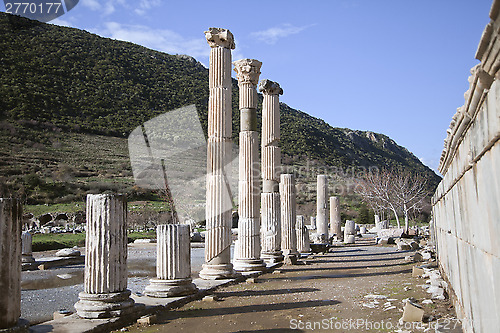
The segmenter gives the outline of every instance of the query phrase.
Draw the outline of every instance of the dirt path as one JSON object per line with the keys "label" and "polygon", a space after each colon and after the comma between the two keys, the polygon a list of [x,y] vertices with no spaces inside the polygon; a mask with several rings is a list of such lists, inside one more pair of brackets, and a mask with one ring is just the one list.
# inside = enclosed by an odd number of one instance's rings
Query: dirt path
{"label": "dirt path", "polygon": [[[399,252],[393,247],[381,247],[374,245],[374,239],[366,239],[354,246],[337,248],[331,253],[324,255],[316,255],[306,260],[307,265],[285,266],[273,273],[262,275],[253,283],[247,282],[222,288],[215,293],[221,300],[217,301],[200,300],[188,304],[178,309],[158,314],[158,324],[146,328],[136,325],[126,328],[131,332],[290,332],[330,331],[347,332],[396,332],[398,328],[398,320],[402,315],[403,299],[413,297],[418,301],[430,298],[420,286],[424,281],[411,276],[412,264],[407,263],[404,258],[413,252]],[[434,304],[424,305],[426,316],[445,317],[454,315],[448,301],[434,301]],[[364,297],[369,294],[375,294],[388,297],[370,304],[371,299]],[[436,321],[432,321],[423,328],[434,328]],[[386,311],[382,309],[389,306],[386,302],[395,307]],[[408,327],[412,332],[425,331]]]}

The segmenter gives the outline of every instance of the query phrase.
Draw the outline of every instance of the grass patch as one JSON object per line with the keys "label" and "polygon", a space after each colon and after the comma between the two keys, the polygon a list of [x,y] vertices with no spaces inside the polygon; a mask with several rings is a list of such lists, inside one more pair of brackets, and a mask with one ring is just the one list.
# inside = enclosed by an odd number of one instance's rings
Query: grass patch
{"label": "grass patch", "polygon": [[85,233],[75,234],[65,233],[63,234],[37,234],[33,235],[33,251],[42,251],[53,250],[71,247],[78,246],[85,246]]}
{"label": "grass patch", "polygon": [[35,216],[39,216],[43,214],[50,213],[74,213],[78,211],[85,211],[85,202],[73,202],[71,203],[64,203],[48,205],[43,204],[37,205],[25,205],[22,210],[26,213],[31,213]]}
{"label": "grass patch", "polygon": [[132,240],[133,241],[137,239],[156,239],[156,232],[152,231],[150,232],[131,232],[128,234],[129,242]]}

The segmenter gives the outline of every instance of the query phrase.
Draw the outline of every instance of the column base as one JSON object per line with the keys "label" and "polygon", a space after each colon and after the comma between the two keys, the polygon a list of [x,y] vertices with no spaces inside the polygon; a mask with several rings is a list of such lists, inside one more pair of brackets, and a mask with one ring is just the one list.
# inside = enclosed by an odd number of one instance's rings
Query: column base
{"label": "column base", "polygon": [[199,277],[206,280],[228,279],[233,278],[237,275],[236,274],[231,263],[226,264],[203,264],[202,269],[199,273]]}
{"label": "column base", "polygon": [[123,316],[133,311],[134,300],[130,298],[131,293],[128,289],[124,291],[113,293],[91,294],[82,291],[79,295],[79,301],[74,306],[77,311],[77,313],[81,318],[94,319],[117,317]]}
{"label": "column base", "polygon": [[265,263],[272,264],[276,263],[281,262],[285,259],[284,258],[281,251],[277,251],[275,252],[262,252],[261,254],[261,258]]}
{"label": "column base", "polygon": [[344,243],[347,244],[354,244],[355,242],[355,236],[353,235],[348,235],[344,237]]}
{"label": "column base", "polygon": [[0,328],[0,333],[25,333],[29,332],[29,323],[27,320],[23,319],[19,319],[16,325],[12,327],[6,328]]}
{"label": "column base", "polygon": [[198,289],[192,282],[192,278],[180,279],[176,279],[170,280],[153,278],[155,279],[150,279],[150,284],[145,288],[144,292],[145,296],[161,298],[189,295],[195,293]]}
{"label": "column base", "polygon": [[263,261],[262,259],[241,259],[239,258],[234,261],[233,266],[234,264],[234,270],[241,272],[243,272],[262,271],[266,269],[266,265]]}
{"label": "column base", "polygon": [[31,255],[22,255],[22,263],[31,263],[35,262],[35,260],[33,256]]}
{"label": "column base", "polygon": [[292,252],[289,250],[283,250],[284,262],[287,265],[293,265],[297,264],[297,261],[300,255],[296,252]]}

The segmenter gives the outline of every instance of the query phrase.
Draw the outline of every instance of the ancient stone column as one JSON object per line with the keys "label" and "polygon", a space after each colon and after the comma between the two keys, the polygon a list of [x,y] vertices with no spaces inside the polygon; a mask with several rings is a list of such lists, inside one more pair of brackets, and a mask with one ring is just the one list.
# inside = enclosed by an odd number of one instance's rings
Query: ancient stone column
{"label": "ancient stone column", "polygon": [[157,277],[150,280],[150,284],[145,289],[144,294],[151,297],[171,297],[191,294],[197,291],[196,286],[192,283],[191,274],[191,262],[190,229],[188,225],[173,224],[157,225],[157,254],[156,271]]}
{"label": "ancient stone column", "polygon": [[241,59],[233,63],[237,74],[239,89],[240,126],[239,143],[239,182],[238,211],[239,215],[238,230],[238,240],[235,247],[234,269],[238,271],[255,271],[264,270],[266,266],[260,256],[261,247],[260,240],[260,194],[258,160],[258,140],[256,108],[257,104],[257,93],[256,89],[262,63],[254,59]]}
{"label": "ancient stone column", "polygon": [[0,296],[0,330],[6,329],[7,332],[14,331],[27,331],[27,321],[20,319],[21,313],[21,241],[22,209],[21,204],[15,199],[8,199],[0,198],[0,285],[1,289]]}
{"label": "ancient stone column", "polygon": [[331,236],[336,235],[337,240],[341,240],[343,237],[341,227],[341,219],[340,208],[339,199],[336,197],[330,197],[330,234]]}
{"label": "ancient stone column", "polygon": [[296,195],[294,175],[292,174],[281,174],[280,181],[281,215],[281,229],[282,233],[281,240],[281,246],[284,257],[285,263],[290,264],[295,264],[298,258],[295,226],[296,222]]}
{"label": "ancient stone column", "polygon": [[304,216],[300,215],[297,216],[296,225],[296,231],[297,247],[297,251],[300,253],[306,253],[310,252],[309,232],[305,224],[305,220]]}
{"label": "ancient stone column", "polygon": [[355,223],[354,221],[348,220],[347,220],[345,224],[344,231],[344,241],[346,244],[355,243],[356,228]]}
{"label": "ancient stone column", "polygon": [[315,216],[311,216],[310,219],[310,221],[311,229],[316,230],[316,218]]}
{"label": "ancient stone column", "polygon": [[22,242],[21,249],[22,259],[22,263],[25,264],[25,263],[29,264],[35,262],[35,259],[33,258],[32,251],[32,235],[27,231],[23,232],[22,233],[21,238]]}
{"label": "ancient stone column", "polygon": [[328,201],[327,203],[328,194],[327,175],[318,175],[317,178],[317,222],[317,236],[320,243],[328,243]]}
{"label": "ancient stone column", "polygon": [[79,301],[74,305],[78,315],[84,318],[101,318],[116,317],[125,315],[133,309],[134,301],[129,297],[131,293],[127,288],[127,236],[126,232],[127,204],[125,196],[110,194],[88,194],[86,208],[86,234],[84,284],[84,291],[79,294]]}
{"label": "ancient stone column", "polygon": [[262,120],[262,136],[261,143],[262,165],[262,179],[263,183],[261,197],[261,214],[262,218],[261,229],[261,257],[265,262],[272,263],[283,261],[283,256],[281,250],[281,227],[280,204],[279,183],[281,159],[281,153],[279,145],[280,135],[280,119],[279,96],[283,91],[278,83],[265,79],[259,83],[259,91],[263,93]]}
{"label": "ancient stone column", "polygon": [[205,263],[199,274],[202,279],[222,279],[232,277],[234,272],[230,257],[232,214],[232,196],[230,192],[232,128],[231,89],[232,85],[231,76],[231,49],[235,48],[233,35],[229,30],[217,28],[210,28],[204,34],[211,49],[209,71],[208,134],[207,151],[206,205],[206,209]]}

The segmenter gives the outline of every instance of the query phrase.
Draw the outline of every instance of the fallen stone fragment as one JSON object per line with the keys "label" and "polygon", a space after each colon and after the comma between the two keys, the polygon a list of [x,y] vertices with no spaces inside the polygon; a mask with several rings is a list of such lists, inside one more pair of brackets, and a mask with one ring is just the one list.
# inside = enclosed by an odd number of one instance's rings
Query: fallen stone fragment
{"label": "fallen stone fragment", "polygon": [[209,302],[221,301],[221,299],[216,295],[208,295],[204,297],[203,297],[202,301]]}
{"label": "fallen stone fragment", "polygon": [[387,299],[387,296],[374,294],[367,294],[369,295],[365,295],[364,298],[380,299]]}
{"label": "fallen stone fragment", "polygon": [[81,254],[82,253],[78,250],[73,248],[66,248],[58,251],[55,255],[58,257],[71,257],[80,256]]}
{"label": "fallen stone fragment", "polygon": [[137,324],[146,326],[149,325],[155,324],[157,322],[157,318],[156,315],[152,314],[154,315],[150,315],[142,317],[137,320]]}
{"label": "fallen stone fragment", "polygon": [[384,308],[383,311],[388,311],[394,309],[396,309],[396,306],[389,306],[391,307]]}
{"label": "fallen stone fragment", "polygon": [[423,299],[421,303],[424,304],[433,304],[433,301],[430,299],[425,299],[424,301]]}
{"label": "fallen stone fragment", "polygon": [[404,322],[421,322],[423,318],[424,312],[420,305],[417,304],[410,301],[407,301],[404,307],[403,311],[403,315],[401,319]]}
{"label": "fallen stone fragment", "polygon": [[423,276],[425,272],[424,269],[414,266],[412,269],[412,277],[421,277]]}

